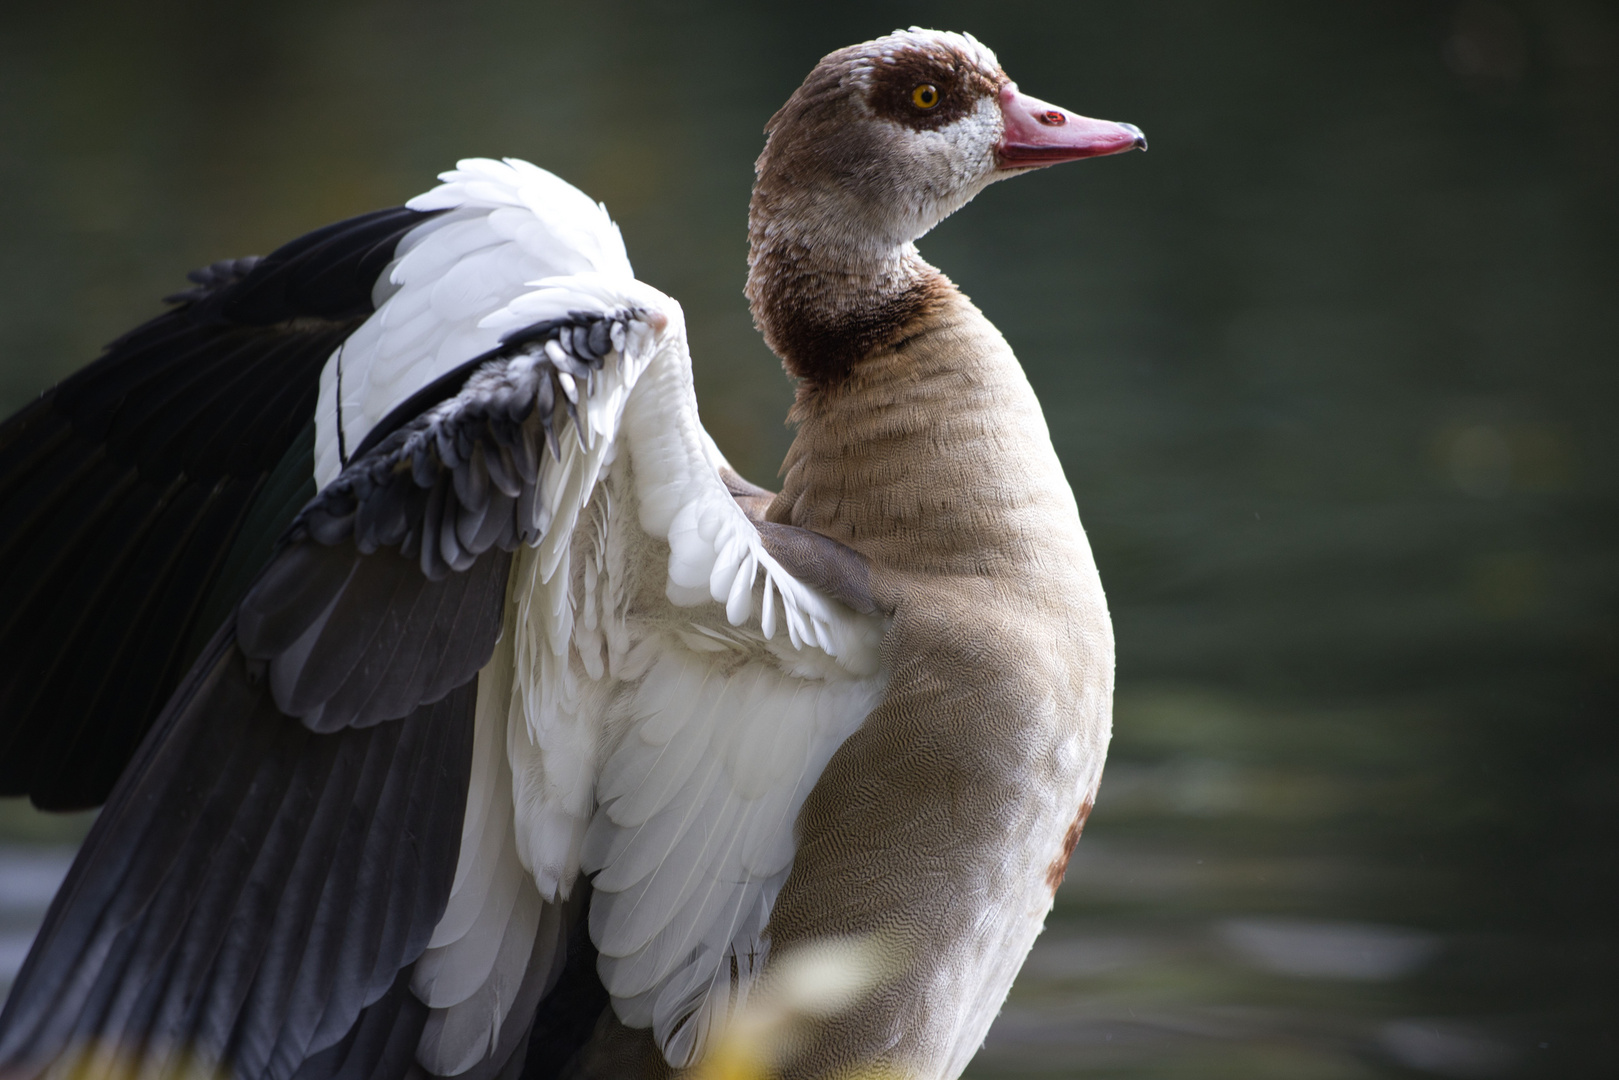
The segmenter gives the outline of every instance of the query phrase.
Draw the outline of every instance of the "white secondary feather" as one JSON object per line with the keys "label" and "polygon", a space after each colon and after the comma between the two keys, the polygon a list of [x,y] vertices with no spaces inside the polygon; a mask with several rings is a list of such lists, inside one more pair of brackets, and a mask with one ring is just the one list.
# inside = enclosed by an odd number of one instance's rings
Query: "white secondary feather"
{"label": "white secondary feather", "polygon": [[324,486],[371,428],[413,392],[524,326],[573,313],[635,313],[589,387],[562,380],[585,431],[560,431],[560,461],[545,454],[538,486],[543,536],[513,559],[505,634],[479,682],[472,780],[451,899],[413,978],[412,990],[432,1011],[416,1057],[431,1073],[456,1076],[506,1051],[501,1032],[511,1011],[554,978],[567,930],[560,910],[581,870],[595,876],[589,923],[613,1006],[627,1024],[651,1028],[672,1065],[695,1061],[712,1029],[745,997],[768,952],[762,930],[791,865],[795,817],[830,756],[878,702],[885,680],[876,652],[883,628],[793,578],[767,551],[719,477],[726,462],[699,423],[682,312],[673,300],[634,280],[618,232],[603,209],[563,181],[525,162],[464,161],[411,207],[445,212],[409,234],[377,287],[378,312],[327,362],[317,417],[316,478]]}
{"label": "white secondary feather", "polygon": [[505,747],[514,694],[514,662],[508,633],[479,677],[472,769],[459,859],[448,905],[413,973],[412,992],[432,1010],[416,1057],[429,1073],[451,1077],[473,1068],[494,1051],[526,978],[547,978],[564,956],[567,932],[556,911],[550,910],[517,855],[515,820],[512,813],[512,782]]}

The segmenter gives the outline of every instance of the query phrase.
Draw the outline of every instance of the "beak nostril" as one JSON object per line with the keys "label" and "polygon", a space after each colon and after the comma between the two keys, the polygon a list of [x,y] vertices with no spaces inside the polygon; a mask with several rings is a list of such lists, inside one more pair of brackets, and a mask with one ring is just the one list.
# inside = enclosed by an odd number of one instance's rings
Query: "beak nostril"
{"label": "beak nostril", "polygon": [[1120,153],[1133,149],[1145,149],[1145,140],[1136,126],[1082,116],[1054,104],[1023,95],[1008,87],[1001,94],[1002,137],[995,148],[997,170],[1012,170],[1042,167],[1062,162]]}

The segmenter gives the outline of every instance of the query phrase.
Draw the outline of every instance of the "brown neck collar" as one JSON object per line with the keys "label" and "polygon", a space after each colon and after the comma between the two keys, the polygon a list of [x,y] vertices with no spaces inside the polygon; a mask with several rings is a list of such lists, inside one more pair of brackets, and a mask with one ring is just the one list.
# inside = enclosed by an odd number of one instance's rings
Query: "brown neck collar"
{"label": "brown neck collar", "polygon": [[750,206],[750,266],[746,291],[754,319],[767,344],[782,360],[788,373],[802,380],[806,391],[817,393],[842,385],[860,360],[905,338],[909,325],[937,310],[954,285],[920,256],[912,242],[885,242],[876,236],[814,235],[790,217],[781,217],[763,177]]}

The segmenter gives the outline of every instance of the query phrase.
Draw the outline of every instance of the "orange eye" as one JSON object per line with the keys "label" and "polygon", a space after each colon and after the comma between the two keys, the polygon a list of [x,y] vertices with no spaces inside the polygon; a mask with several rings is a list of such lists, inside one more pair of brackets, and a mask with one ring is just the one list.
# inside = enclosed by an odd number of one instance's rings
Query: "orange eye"
{"label": "orange eye", "polygon": [[914,105],[920,109],[927,110],[934,108],[939,102],[940,94],[937,88],[931,84],[920,84],[913,89],[911,96]]}

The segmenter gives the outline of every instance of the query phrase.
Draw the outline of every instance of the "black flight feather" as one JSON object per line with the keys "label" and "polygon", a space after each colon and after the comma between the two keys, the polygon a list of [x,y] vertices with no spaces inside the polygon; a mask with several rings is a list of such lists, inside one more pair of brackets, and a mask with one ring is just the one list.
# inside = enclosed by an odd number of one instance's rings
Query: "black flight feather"
{"label": "black flight feather", "polygon": [[[0,587],[0,796],[28,794],[41,807],[61,809],[98,805],[199,649],[251,577],[238,574],[233,595],[215,597],[226,559],[249,520],[269,529],[266,542],[281,534],[290,515],[265,523],[252,511],[266,483],[313,416],[320,370],[331,353],[372,311],[377,282],[403,235],[436,215],[397,207],[336,223],[285,245],[267,257],[227,260],[191,274],[194,287],[170,297],[178,306],[118,339],[99,360],[67,379],[0,426],[0,557],[7,569]],[[215,625],[199,625],[205,610]]]}
{"label": "black flight feather", "polygon": [[426,1015],[400,993],[447,903],[457,858],[471,759],[475,684],[469,683],[396,722],[320,736],[286,719],[253,681],[228,629],[217,635],[140,749],[100,818],[51,910],[0,1019],[0,1074],[31,1075],[40,1064],[81,1045],[129,1052],[160,1077],[215,1062],[245,1080],[314,1076],[400,1075]]}

